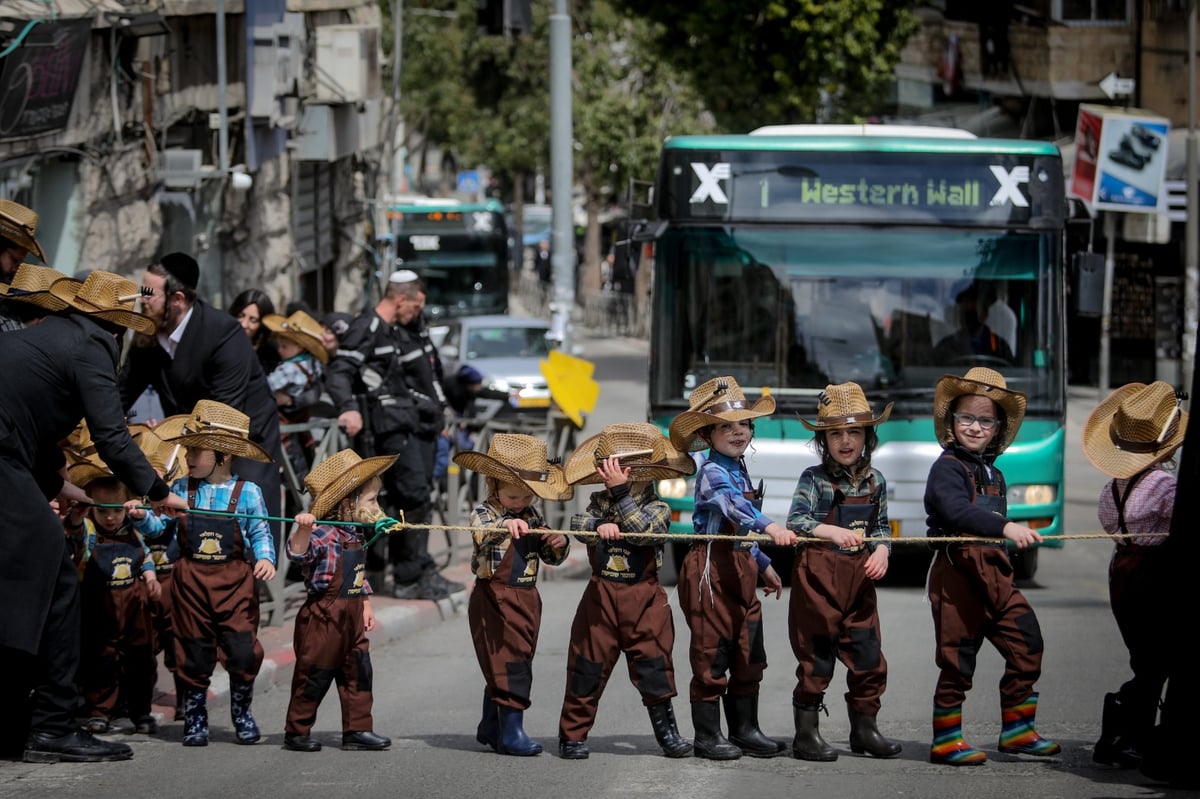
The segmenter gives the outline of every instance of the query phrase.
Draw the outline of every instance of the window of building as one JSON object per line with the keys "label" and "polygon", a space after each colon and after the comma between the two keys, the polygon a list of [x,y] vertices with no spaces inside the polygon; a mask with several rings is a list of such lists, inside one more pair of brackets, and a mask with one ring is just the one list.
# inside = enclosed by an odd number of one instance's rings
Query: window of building
{"label": "window of building", "polygon": [[1052,0],[1052,15],[1054,19],[1067,24],[1084,25],[1119,25],[1129,23],[1133,16],[1132,0]]}

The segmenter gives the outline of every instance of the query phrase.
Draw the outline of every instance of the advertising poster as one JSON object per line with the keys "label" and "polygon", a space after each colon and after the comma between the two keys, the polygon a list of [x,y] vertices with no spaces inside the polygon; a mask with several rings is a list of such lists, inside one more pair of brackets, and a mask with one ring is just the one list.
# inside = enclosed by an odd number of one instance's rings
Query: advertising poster
{"label": "advertising poster", "polygon": [[1069,190],[1070,195],[1081,199],[1090,204],[1095,201],[1096,173],[1104,109],[1100,107],[1081,105],[1078,113],[1077,128],[1075,136],[1075,156]]}
{"label": "advertising poster", "polygon": [[1104,115],[1096,164],[1094,209],[1155,213],[1165,210],[1166,193],[1163,186],[1167,159],[1169,120],[1143,113],[1115,111]]}

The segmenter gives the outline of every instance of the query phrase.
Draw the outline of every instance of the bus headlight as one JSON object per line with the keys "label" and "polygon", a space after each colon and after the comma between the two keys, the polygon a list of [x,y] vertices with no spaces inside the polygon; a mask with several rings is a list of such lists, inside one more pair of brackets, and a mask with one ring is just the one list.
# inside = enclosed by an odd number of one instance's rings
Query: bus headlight
{"label": "bus headlight", "polygon": [[1044,505],[1054,503],[1057,497],[1057,486],[1050,484],[1031,484],[1027,485],[1017,485],[1009,486],[1007,492],[1007,500],[1010,505]]}
{"label": "bus headlight", "polygon": [[657,483],[657,491],[660,497],[664,499],[680,499],[685,497],[688,492],[688,481],[683,478],[672,478],[674,479],[662,480]]}

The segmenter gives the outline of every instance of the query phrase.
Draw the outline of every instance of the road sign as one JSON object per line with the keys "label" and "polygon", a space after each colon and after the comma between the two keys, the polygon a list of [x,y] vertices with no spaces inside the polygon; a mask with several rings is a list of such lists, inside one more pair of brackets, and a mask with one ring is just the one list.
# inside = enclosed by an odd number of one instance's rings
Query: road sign
{"label": "road sign", "polygon": [[1135,79],[1131,78],[1121,78],[1114,71],[1103,78],[1098,85],[1102,92],[1110,99],[1115,99],[1119,97],[1131,96],[1134,92],[1136,85]]}
{"label": "road sign", "polygon": [[474,194],[478,192],[480,187],[480,179],[478,171],[470,170],[472,171],[459,171],[457,175],[457,192],[465,194]]}

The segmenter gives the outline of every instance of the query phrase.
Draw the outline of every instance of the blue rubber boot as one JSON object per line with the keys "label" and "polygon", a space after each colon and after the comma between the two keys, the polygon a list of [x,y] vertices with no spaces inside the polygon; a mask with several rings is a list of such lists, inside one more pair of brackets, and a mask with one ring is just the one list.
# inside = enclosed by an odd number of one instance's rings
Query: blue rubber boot
{"label": "blue rubber boot", "polygon": [[498,745],[496,751],[501,754],[517,756],[533,756],[543,752],[543,747],[528,737],[523,728],[523,710],[506,707],[498,705],[499,727]]}
{"label": "blue rubber boot", "polygon": [[182,741],[182,745],[191,747],[208,746],[208,718],[206,702],[207,696],[207,690],[203,689],[186,688],[183,693],[184,734]]}
{"label": "blue rubber boot", "polygon": [[250,682],[231,681],[230,687],[231,715],[232,722],[235,729],[237,743],[246,745],[257,743],[261,738],[261,733],[250,708],[254,691],[254,683]]}
{"label": "blue rubber boot", "polygon": [[498,751],[499,725],[499,718],[497,706],[492,700],[489,691],[485,688],[483,698],[482,717],[477,728],[476,738],[479,743],[490,747],[494,751]]}

